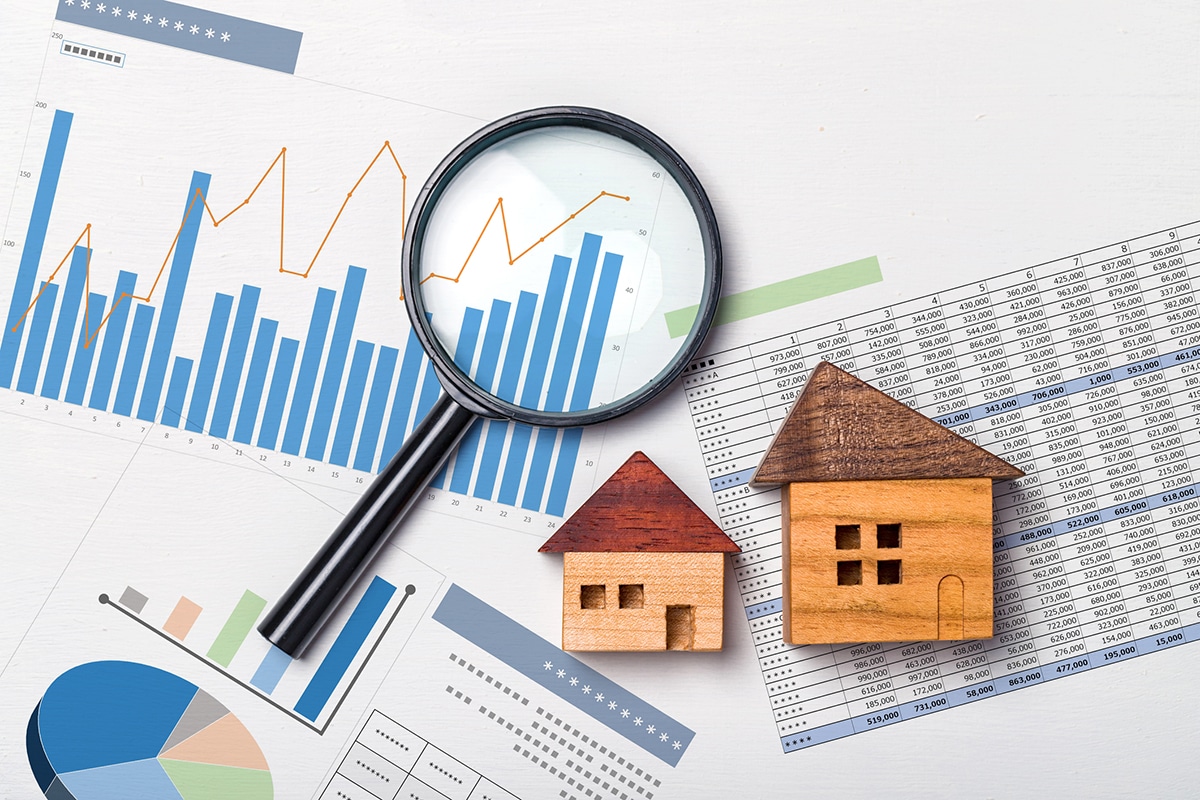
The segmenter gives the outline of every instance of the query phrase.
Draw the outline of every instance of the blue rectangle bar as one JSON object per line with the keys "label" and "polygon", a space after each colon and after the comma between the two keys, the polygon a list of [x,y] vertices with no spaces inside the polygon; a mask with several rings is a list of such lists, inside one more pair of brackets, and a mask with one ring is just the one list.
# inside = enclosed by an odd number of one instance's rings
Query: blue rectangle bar
{"label": "blue rectangle bar", "polygon": [[290,387],[299,345],[299,341],[284,336],[280,341],[280,345],[257,443],[259,447],[273,450],[276,446],[288,391]]}
{"label": "blue rectangle bar", "polygon": [[58,293],[58,285],[42,282],[40,289],[40,297],[33,310],[29,339],[23,358],[17,384],[17,391],[33,394],[36,390],[37,382],[45,353],[45,345],[54,311]]}
{"label": "blue rectangle bar", "polygon": [[116,369],[124,341],[129,312],[133,304],[131,297],[136,284],[137,276],[133,273],[121,270],[118,274],[114,296],[114,304],[107,321],[96,374],[89,401],[89,407],[99,410],[107,410],[109,401],[116,376]]}
{"label": "blue rectangle bar", "polygon": [[0,387],[7,388],[11,387],[24,327],[18,321],[27,310],[37,283],[37,271],[44,247],[47,229],[60,176],[73,117],[71,113],[56,109],[40,173],[30,218],[27,228],[5,326],[0,341]]}
{"label": "blue rectangle bar", "polygon": [[[525,357],[534,313],[537,303],[537,295],[522,291],[519,297],[504,357],[504,362],[496,394],[500,398],[511,402],[515,397],[519,379],[525,363]],[[504,444],[509,428],[507,422],[489,421],[483,450],[479,463],[473,496],[485,499],[492,499]]]}
{"label": "blue rectangle bar", "polygon": [[193,364],[193,360],[180,357],[176,357],[174,363],[166,398],[160,420],[161,424],[173,427],[179,427],[181,411],[185,402]]}
{"label": "blue rectangle bar", "polygon": [[[473,379],[477,385],[489,392],[493,390],[500,354],[511,305],[505,301],[495,300],[491,306],[479,360]],[[450,487],[453,492],[464,493],[468,492],[472,472],[475,466],[478,447],[484,425],[481,419],[472,424],[458,445]]]}
{"label": "blue rectangle bar", "polygon": [[348,270],[332,335],[305,455],[308,459],[320,460],[324,458],[328,437],[348,355],[366,271],[359,267],[351,266]]}
{"label": "blue rectangle bar", "polygon": [[569,409],[573,411],[590,408],[592,394],[620,274],[623,256],[606,252],[579,361],[579,365],[571,398]]}
{"label": "blue rectangle bar", "polygon": [[413,430],[422,421],[441,394],[441,386],[431,361],[426,360],[423,380],[417,406],[412,425]]}
{"label": "blue rectangle bar", "polygon": [[521,674],[569,703],[626,739],[671,766],[676,766],[694,738],[694,732],[679,722],[458,586],[452,584],[434,612],[433,619]]}
{"label": "blue rectangle bar", "polygon": [[396,591],[396,587],[376,575],[356,606],[311,679],[294,708],[300,714],[310,720],[315,721],[348,669]]}
{"label": "blue rectangle bar", "polygon": [[90,377],[92,364],[99,344],[96,339],[107,305],[107,297],[96,293],[88,294],[87,309],[76,340],[75,353],[64,399],[69,403],[83,405],[87,384]]}
{"label": "blue rectangle bar", "polygon": [[268,694],[272,693],[289,666],[294,660],[276,646],[272,646],[260,663],[250,681],[251,685]]}
{"label": "blue rectangle bar", "polygon": [[89,253],[86,247],[76,246],[73,251],[67,279],[62,294],[62,302],[58,315],[41,391],[43,397],[59,399],[68,359],[74,343],[74,333],[81,316],[80,309],[87,280]]}
{"label": "blue rectangle bar", "polygon": [[510,505],[516,505],[521,479],[524,473],[530,439],[532,435],[532,428],[526,425],[518,423],[513,423],[508,452],[498,497],[499,502]]}
{"label": "blue rectangle bar", "polygon": [[216,293],[203,346],[191,402],[185,423],[186,431],[201,432],[205,430],[212,393],[221,356],[234,298],[230,294]]}
{"label": "blue rectangle bar", "polygon": [[194,171],[185,202],[181,226],[175,244],[170,271],[162,301],[162,310],[154,337],[137,413],[138,418],[148,421],[156,419],[183,299],[185,292],[203,211],[203,199],[209,187],[210,175]]}
{"label": "blue rectangle bar", "polygon": [[134,10],[100,4],[89,5],[78,0],[59,0],[55,18],[59,20],[215,57],[292,74],[295,68],[302,36],[300,32],[164,0],[141,0]]}
{"label": "blue rectangle bar", "polygon": [[380,469],[397,452],[405,437],[410,413],[414,405],[422,362],[425,357],[424,351],[414,331],[410,330],[396,386],[387,430],[379,463]]}
{"label": "blue rectangle bar", "polygon": [[325,342],[336,294],[332,289],[320,288],[317,294],[303,352],[283,440],[282,452],[295,455],[299,454],[308,420],[315,383],[325,346]]}
{"label": "blue rectangle bar", "polygon": [[[465,373],[470,374],[482,322],[483,312],[479,309],[467,307],[464,312],[454,358],[457,366]],[[430,485],[436,488],[444,488],[448,467],[444,465],[431,481]],[[469,462],[465,467],[468,481],[471,467]]]}
{"label": "blue rectangle bar", "polygon": [[262,318],[260,322],[252,356],[247,375],[246,384],[238,414],[233,440],[247,445],[251,442],[257,422],[270,359],[277,333],[278,321]]}
{"label": "blue rectangle bar", "polygon": [[580,443],[583,432],[581,428],[571,428],[563,432],[553,478],[545,508],[546,513],[558,516],[564,515],[570,487],[577,461]]}
{"label": "blue rectangle bar", "polygon": [[568,386],[576,370],[577,352],[580,335],[587,316],[593,280],[602,238],[587,232],[583,239],[576,263],[574,277],[559,340],[545,405],[545,410],[560,411],[565,408]]}
{"label": "blue rectangle bar", "polygon": [[553,260],[553,265],[543,301],[521,398],[520,405],[527,408],[543,408],[539,401],[544,383],[546,367],[549,361],[571,264],[570,259],[556,254]]}
{"label": "blue rectangle bar", "polygon": [[113,412],[127,416],[131,415],[155,314],[155,307],[142,304],[137,306],[134,315],[134,320],[113,408]]}
{"label": "blue rectangle bar", "polygon": [[330,462],[339,466],[347,466],[361,407],[367,377],[374,353],[375,344],[358,341],[355,346],[334,440],[330,456]]}
{"label": "blue rectangle bar", "polygon": [[384,414],[399,351],[390,347],[380,347],[374,378],[368,399],[366,412],[353,465],[355,469],[363,471],[372,471],[383,423]]}
{"label": "blue rectangle bar", "polygon": [[244,285],[241,290],[228,348],[209,430],[210,435],[221,438],[227,437],[232,418],[237,391],[240,385],[260,294],[259,287]]}
{"label": "blue rectangle bar", "polygon": [[540,509],[555,444],[558,437],[558,430],[553,428],[538,428],[533,454],[529,465],[525,491],[522,497],[521,506],[526,509],[535,511]]}

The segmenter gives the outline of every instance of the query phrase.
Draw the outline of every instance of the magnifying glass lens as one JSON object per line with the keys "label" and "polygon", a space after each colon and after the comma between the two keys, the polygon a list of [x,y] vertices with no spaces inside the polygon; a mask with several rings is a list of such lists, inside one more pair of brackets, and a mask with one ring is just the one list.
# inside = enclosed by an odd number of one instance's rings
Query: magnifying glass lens
{"label": "magnifying glass lens", "polygon": [[[613,134],[577,126],[549,126],[506,136],[475,155],[445,186],[428,213],[413,290],[427,317],[433,342],[465,377],[499,405],[538,413],[548,418],[584,413],[633,399],[667,372],[693,338],[679,334],[679,310],[699,306],[711,281],[698,214],[669,167],[648,152]],[[670,330],[667,313],[677,312]],[[692,321],[682,320],[685,333]]]}

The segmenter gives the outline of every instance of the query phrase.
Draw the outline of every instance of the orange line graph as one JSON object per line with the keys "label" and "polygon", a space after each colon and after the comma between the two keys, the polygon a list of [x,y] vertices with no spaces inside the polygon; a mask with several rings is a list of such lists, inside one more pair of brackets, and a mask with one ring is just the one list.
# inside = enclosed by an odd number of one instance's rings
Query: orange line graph
{"label": "orange line graph", "polygon": [[307,278],[351,198],[385,152],[389,154],[401,176],[402,190],[401,236],[404,236],[404,212],[407,208],[407,177],[389,141],[385,141],[379,150],[347,194],[314,254],[303,271],[287,269],[284,264],[286,161],[287,148],[283,147],[242,202],[219,218],[214,213],[203,191],[199,189],[194,193],[148,292],[143,296],[124,292],[117,298],[95,329],[88,336],[90,311],[91,233],[92,225],[88,222],[84,228],[13,326],[13,331],[17,330],[62,268],[81,241],[86,242],[85,283],[84,348],[90,346],[117,307],[126,300],[150,302],[198,200],[215,228],[219,226],[248,204],[276,167],[280,167],[280,219],[279,272]]}
{"label": "orange line graph", "polygon": [[431,272],[419,281],[420,286],[435,278],[458,283],[477,249],[481,240],[498,212],[501,219],[509,265],[511,266],[564,226],[573,220],[582,212],[603,198],[608,197],[629,202],[631,198],[602,190],[594,197],[523,250],[514,256],[505,214],[503,197],[498,198],[473,245],[462,265],[454,275],[448,275]]}
{"label": "orange line graph", "polygon": [[[279,272],[304,278],[308,277],[354,193],[386,152],[400,173],[402,184],[402,208],[407,209],[406,175],[389,141],[385,142],[348,192],[306,268],[293,270],[285,267],[284,253],[285,229],[286,147],[282,148],[243,201],[219,218],[214,213],[203,191],[199,188],[193,194],[149,290],[143,295],[121,292],[93,332],[90,328],[90,281],[92,248],[91,233],[93,224],[87,223],[13,326],[13,332],[19,328],[80,243],[85,243],[84,348],[89,348],[118,306],[127,300],[150,302],[173,254],[186,225],[198,202],[216,228],[248,205],[273,171],[279,166],[280,183]],[[630,197],[601,190],[597,195],[515,255],[508,228],[503,197],[498,198],[462,265],[454,275],[431,272],[420,281],[419,286],[434,279],[459,282],[489,227],[499,212],[503,230],[508,262],[511,266],[591,206],[606,197],[630,202]],[[401,237],[405,235],[404,213],[401,217]],[[405,299],[401,290],[400,299]]]}

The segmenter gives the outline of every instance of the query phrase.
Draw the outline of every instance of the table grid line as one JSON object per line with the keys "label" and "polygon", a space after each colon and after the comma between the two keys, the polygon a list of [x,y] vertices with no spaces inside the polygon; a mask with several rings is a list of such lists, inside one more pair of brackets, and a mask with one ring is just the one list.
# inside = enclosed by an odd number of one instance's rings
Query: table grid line
{"label": "table grid line", "polygon": [[[723,528],[744,550],[734,557],[734,570],[782,747],[787,752],[1200,639],[1200,500],[1190,464],[1200,453],[1200,317],[1193,280],[1200,269],[1200,221],[1190,223],[704,356],[685,373],[684,391]],[[764,451],[818,360],[829,360],[1024,470],[1026,477],[994,484],[995,637],[984,641],[791,646],[782,641],[780,508],[778,488],[751,486],[749,481]]]}

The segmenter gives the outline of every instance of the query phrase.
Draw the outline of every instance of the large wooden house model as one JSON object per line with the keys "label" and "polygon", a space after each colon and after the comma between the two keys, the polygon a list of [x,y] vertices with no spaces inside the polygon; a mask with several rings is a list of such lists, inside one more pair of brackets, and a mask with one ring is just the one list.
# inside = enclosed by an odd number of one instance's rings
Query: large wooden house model
{"label": "large wooden house model", "polygon": [[725,555],[740,549],[641,451],[635,453],[542,546],[539,551],[564,553],[562,649],[584,651],[720,650],[722,645],[724,571]]}
{"label": "large wooden house model", "polygon": [[1022,471],[831,364],[823,362],[816,367],[765,454],[752,481],[785,485],[782,490],[783,628],[785,641],[793,644],[984,638],[993,636],[993,480],[1021,477]]}

